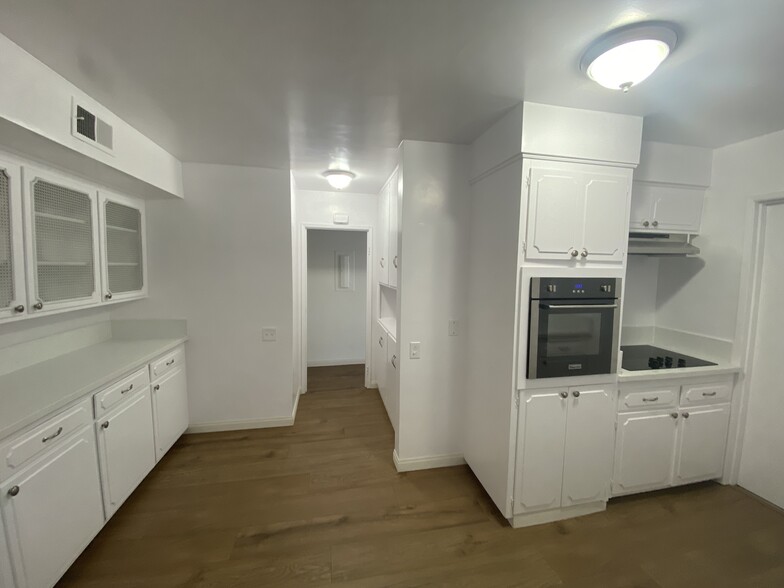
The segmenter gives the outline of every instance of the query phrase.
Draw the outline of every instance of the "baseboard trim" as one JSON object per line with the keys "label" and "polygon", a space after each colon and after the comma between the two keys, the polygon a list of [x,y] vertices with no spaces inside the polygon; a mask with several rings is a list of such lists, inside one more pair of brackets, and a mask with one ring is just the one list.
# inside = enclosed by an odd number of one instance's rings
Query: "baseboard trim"
{"label": "baseboard trim", "polygon": [[462,454],[451,454],[412,458],[404,459],[400,459],[395,448],[393,451],[393,462],[398,472],[405,472],[456,466],[466,464],[465,460]]}
{"label": "baseboard trim", "polygon": [[549,523],[561,520],[597,513],[606,510],[607,504],[605,500],[568,507],[555,509],[546,511],[515,515],[508,520],[513,528],[520,528]]}
{"label": "baseboard trim", "polygon": [[264,419],[236,420],[191,424],[184,433],[188,434],[231,431],[268,428],[292,426],[295,422],[301,390],[299,390],[295,397],[291,417],[279,417]]}
{"label": "baseboard trim", "polygon": [[307,366],[310,367],[322,367],[337,366],[358,365],[365,364],[365,359],[341,359],[339,360],[308,361]]}

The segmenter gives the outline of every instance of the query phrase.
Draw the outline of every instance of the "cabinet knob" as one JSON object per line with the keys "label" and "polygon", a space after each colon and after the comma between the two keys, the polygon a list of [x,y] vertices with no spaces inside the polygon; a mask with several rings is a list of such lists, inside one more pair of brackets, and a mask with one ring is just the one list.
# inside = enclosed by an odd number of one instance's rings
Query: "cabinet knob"
{"label": "cabinet knob", "polygon": [[106,421],[101,424],[101,428],[105,430],[106,429],[108,429],[110,424],[109,421]]}
{"label": "cabinet knob", "polygon": [[579,254],[577,250],[575,249],[571,249],[570,252],[570,254],[572,258],[576,258],[578,255]]}
{"label": "cabinet knob", "polygon": [[111,300],[113,296],[111,292],[107,292],[105,295],[105,299],[107,300]]}
{"label": "cabinet knob", "polygon": [[395,355],[392,356],[391,363],[392,365],[396,370],[397,366],[397,356]]}
{"label": "cabinet knob", "polygon": [[380,337],[378,342],[380,347],[383,347],[383,337]]}
{"label": "cabinet knob", "polygon": [[383,258],[380,258],[380,265],[383,269],[385,266],[385,258],[381,257]]}
{"label": "cabinet knob", "polygon": [[685,412],[683,413],[682,414],[683,418],[685,419],[689,418],[690,415],[689,412]]}
{"label": "cabinet knob", "polygon": [[582,258],[586,258],[588,256],[588,252],[587,249],[584,248],[580,254]]}
{"label": "cabinet knob", "polygon": [[395,256],[393,260],[393,265],[396,269],[397,268],[399,267],[398,262],[398,256]]}
{"label": "cabinet knob", "polygon": [[160,386],[161,385],[157,384],[153,387],[154,391],[158,391],[160,388]]}
{"label": "cabinet knob", "polygon": [[670,415],[672,419],[677,419],[679,415],[677,412],[672,412]]}
{"label": "cabinet knob", "polygon": [[654,220],[652,224],[654,228],[655,227],[658,227],[659,223],[657,220]]}
{"label": "cabinet knob", "polygon": [[19,305],[15,306],[14,310],[16,313],[20,313],[24,312],[25,308],[24,305]]}
{"label": "cabinet knob", "polygon": [[8,495],[12,496],[17,496],[19,493],[20,489],[18,485],[15,485],[8,490]]}
{"label": "cabinet knob", "polygon": [[566,391],[562,391],[561,393],[560,391],[560,397],[566,399],[568,396],[568,392]]}
{"label": "cabinet knob", "polygon": [[40,301],[39,301],[33,305],[33,308],[37,310],[41,310],[43,307],[43,303]]}
{"label": "cabinet knob", "polygon": [[575,398],[578,398],[580,395],[580,391],[573,391],[573,393],[572,393]]}
{"label": "cabinet knob", "polygon": [[645,228],[646,227],[650,226],[650,222],[646,220],[645,221],[644,220],[642,224]]}

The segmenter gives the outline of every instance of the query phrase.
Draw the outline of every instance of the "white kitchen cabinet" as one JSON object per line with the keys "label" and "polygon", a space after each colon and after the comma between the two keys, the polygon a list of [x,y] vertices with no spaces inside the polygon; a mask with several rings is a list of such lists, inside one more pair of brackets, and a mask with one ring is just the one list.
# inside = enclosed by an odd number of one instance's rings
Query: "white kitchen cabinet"
{"label": "white kitchen cabinet", "polygon": [[580,387],[576,389],[570,389],[569,403],[567,418],[563,477],[562,507],[608,500],[612,473],[612,456],[614,436],[614,390],[607,388]]}
{"label": "white kitchen cabinet", "polygon": [[631,203],[630,230],[634,232],[695,234],[699,233],[700,229],[704,198],[704,189],[681,186],[652,184],[641,182],[634,182]]}
{"label": "white kitchen cabinet", "polygon": [[90,186],[64,176],[33,167],[25,167],[23,171],[24,183],[23,193],[26,212],[28,311],[32,314],[97,305],[101,302],[97,191]]}
{"label": "white kitchen cabinet", "polygon": [[523,435],[522,444],[518,449],[516,484],[516,511],[525,513],[551,509],[559,507],[561,503],[568,400],[568,389],[525,393],[524,407],[520,409],[518,430]]}
{"label": "white kitchen cabinet", "polygon": [[389,237],[390,227],[390,195],[389,184],[386,183],[379,194],[379,198],[377,212],[377,232],[378,237],[376,245],[376,262],[377,279],[380,283],[389,284],[389,247],[390,241]]}
{"label": "white kitchen cabinet", "polygon": [[387,336],[387,359],[386,392],[384,396],[384,403],[391,423],[394,429],[397,430],[399,398],[399,352],[397,343],[393,337]]}
{"label": "white kitchen cabinet", "polygon": [[619,416],[617,425],[612,493],[616,495],[650,490],[667,487],[671,484],[678,428],[679,413],[673,408],[648,412],[625,413]]}
{"label": "white kitchen cabinet", "polygon": [[72,563],[104,524],[104,517],[94,431],[86,426],[82,432],[61,443],[27,469],[4,482],[0,488],[0,505],[4,519],[17,588],[36,588],[52,586]]}
{"label": "white kitchen cabinet", "polygon": [[527,260],[572,261],[579,263],[623,261],[628,237],[628,218],[631,171],[626,169],[604,168],[589,165],[548,162],[546,166],[530,165],[528,172],[528,212],[525,250]]}
{"label": "white kitchen cabinet", "polygon": [[388,182],[389,204],[388,255],[390,260],[388,282],[390,286],[397,287],[398,283],[398,275],[400,264],[400,260],[398,248],[398,236],[401,208],[401,196],[399,188],[399,173],[396,169]]}
{"label": "white kitchen cabinet", "polygon": [[143,297],[147,294],[146,265],[145,217],[144,202],[101,190],[99,194],[99,215],[101,239],[101,263],[104,301],[114,301],[129,300]]}
{"label": "white kitchen cabinet", "polygon": [[158,379],[152,382],[153,411],[157,461],[166,453],[187,428],[189,420],[185,363],[180,363],[179,365],[173,364],[170,370]]}
{"label": "white kitchen cabinet", "polygon": [[154,437],[152,407],[149,387],[145,387],[134,394],[111,412],[96,423],[96,429],[103,487],[104,508],[107,518],[112,516],[154,466],[156,462],[156,453]]}
{"label": "white kitchen cabinet", "polygon": [[386,385],[387,339],[386,332],[377,321],[373,325],[373,342],[372,351],[373,371],[375,382],[379,389],[380,395],[384,397]]}
{"label": "white kitchen cabinet", "polygon": [[0,158],[0,320],[24,316],[26,311],[26,291],[23,228],[23,212],[21,185],[21,167],[13,163]]}
{"label": "white kitchen cabinet", "polygon": [[679,443],[676,462],[675,483],[681,484],[717,478],[722,475],[729,426],[730,406],[726,404],[681,410]]}

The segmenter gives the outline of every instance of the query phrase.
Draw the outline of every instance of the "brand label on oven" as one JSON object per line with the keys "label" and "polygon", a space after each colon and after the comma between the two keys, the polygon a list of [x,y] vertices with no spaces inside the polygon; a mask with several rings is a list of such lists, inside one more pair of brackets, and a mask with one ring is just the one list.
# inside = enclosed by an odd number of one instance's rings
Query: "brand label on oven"
{"label": "brand label on oven", "polygon": [[581,370],[582,368],[582,364],[575,363],[573,364],[568,364],[568,370]]}

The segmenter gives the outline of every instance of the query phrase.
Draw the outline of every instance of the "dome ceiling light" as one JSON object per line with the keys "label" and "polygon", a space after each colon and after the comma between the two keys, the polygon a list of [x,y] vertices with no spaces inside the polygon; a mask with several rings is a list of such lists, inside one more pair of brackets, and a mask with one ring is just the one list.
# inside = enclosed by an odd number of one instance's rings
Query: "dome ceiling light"
{"label": "dome ceiling light", "polygon": [[614,30],[601,37],[586,50],[580,62],[580,68],[590,78],[606,88],[626,92],[633,86],[641,82],[651,75],[673,50],[677,41],[677,32],[665,23],[639,23]]}
{"label": "dome ceiling light", "polygon": [[322,174],[326,179],[332,188],[338,190],[342,190],[346,188],[357,175],[347,170],[331,169],[326,171]]}

